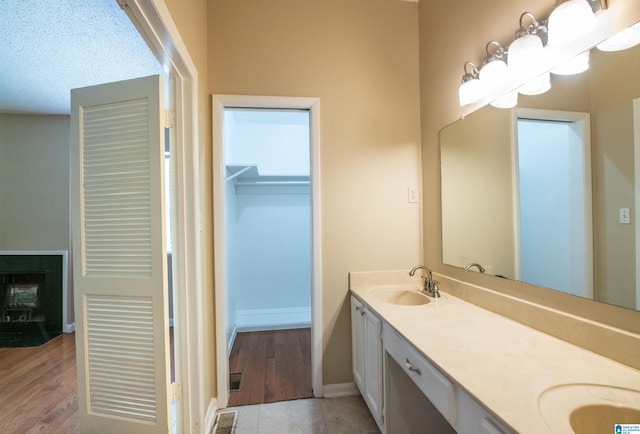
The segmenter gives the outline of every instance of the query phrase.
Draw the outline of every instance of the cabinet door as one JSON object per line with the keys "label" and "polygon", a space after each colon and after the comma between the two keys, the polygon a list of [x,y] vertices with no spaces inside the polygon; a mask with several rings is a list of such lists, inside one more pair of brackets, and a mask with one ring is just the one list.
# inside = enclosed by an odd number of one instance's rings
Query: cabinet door
{"label": "cabinet door", "polygon": [[352,351],[353,375],[355,384],[363,395],[365,394],[365,385],[364,381],[365,365],[365,341],[364,318],[364,306],[359,300],[352,296],[351,299],[351,312],[352,334]]}
{"label": "cabinet door", "polygon": [[369,310],[365,310],[365,361],[364,365],[365,371],[365,379],[366,390],[364,396],[374,417],[380,428],[382,425],[382,405],[383,401],[382,376],[382,324],[380,319]]}

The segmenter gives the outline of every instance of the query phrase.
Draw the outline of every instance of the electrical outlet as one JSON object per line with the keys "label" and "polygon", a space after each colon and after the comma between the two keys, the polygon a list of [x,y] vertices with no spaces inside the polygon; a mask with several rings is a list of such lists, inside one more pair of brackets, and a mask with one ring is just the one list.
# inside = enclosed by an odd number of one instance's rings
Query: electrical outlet
{"label": "electrical outlet", "polygon": [[408,190],[408,203],[416,203],[418,202],[418,198],[417,189],[414,187],[409,187]]}
{"label": "electrical outlet", "polygon": [[619,211],[619,223],[622,224],[630,224],[630,208],[620,208]]}

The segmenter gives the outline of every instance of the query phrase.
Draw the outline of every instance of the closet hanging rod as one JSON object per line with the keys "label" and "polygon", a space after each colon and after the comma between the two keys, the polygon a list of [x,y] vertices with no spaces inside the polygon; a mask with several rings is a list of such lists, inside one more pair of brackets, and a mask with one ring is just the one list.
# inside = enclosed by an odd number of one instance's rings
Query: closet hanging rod
{"label": "closet hanging rod", "polygon": [[308,185],[311,183],[308,181],[281,181],[236,181],[235,186],[264,186],[285,185]]}

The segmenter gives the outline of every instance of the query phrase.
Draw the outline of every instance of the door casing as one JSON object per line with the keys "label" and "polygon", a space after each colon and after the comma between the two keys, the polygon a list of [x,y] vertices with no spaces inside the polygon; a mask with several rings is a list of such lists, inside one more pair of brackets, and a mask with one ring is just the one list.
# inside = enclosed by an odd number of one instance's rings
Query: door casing
{"label": "door casing", "polygon": [[225,108],[251,108],[304,109],[310,112],[311,158],[312,233],[312,321],[311,354],[312,384],[314,397],[323,397],[322,382],[322,288],[320,186],[320,99],[313,97],[283,97],[213,94],[212,99],[213,145],[213,185],[214,223],[215,289],[217,386],[218,404],[219,408],[226,408],[228,404],[228,376],[229,372],[227,352],[227,275],[225,228],[224,218],[226,202],[223,145],[223,113]]}
{"label": "door casing", "polygon": [[163,67],[170,73],[175,88],[173,106],[175,110],[175,203],[174,248],[175,316],[178,323],[176,341],[177,377],[181,382],[176,393],[180,398],[178,405],[180,409],[177,432],[201,432],[209,419],[214,417],[215,399],[211,399],[206,413],[207,398],[204,387],[204,352],[202,344],[207,338],[203,320],[207,314],[203,288],[203,264],[201,250],[201,192],[203,188],[199,162],[200,148],[198,137],[198,72],[194,64],[166,5],[163,0],[117,0],[121,8],[125,11]]}

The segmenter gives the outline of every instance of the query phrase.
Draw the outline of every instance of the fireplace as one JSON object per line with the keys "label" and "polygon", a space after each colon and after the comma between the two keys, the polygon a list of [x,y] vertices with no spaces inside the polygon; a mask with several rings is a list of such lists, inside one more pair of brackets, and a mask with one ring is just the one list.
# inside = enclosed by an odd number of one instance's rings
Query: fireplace
{"label": "fireplace", "polygon": [[[0,337],[4,338],[5,343],[0,346],[24,346],[31,342],[47,341],[50,337],[60,334],[63,330],[63,278],[66,265],[66,254],[40,254],[36,252],[24,253],[20,251],[10,254],[0,253]],[[28,342],[20,344],[21,335]]]}

